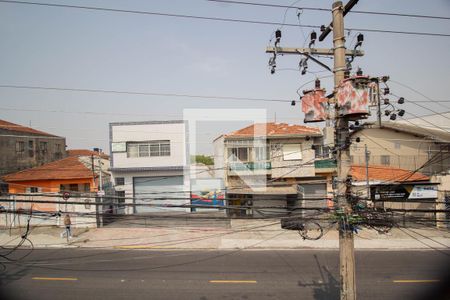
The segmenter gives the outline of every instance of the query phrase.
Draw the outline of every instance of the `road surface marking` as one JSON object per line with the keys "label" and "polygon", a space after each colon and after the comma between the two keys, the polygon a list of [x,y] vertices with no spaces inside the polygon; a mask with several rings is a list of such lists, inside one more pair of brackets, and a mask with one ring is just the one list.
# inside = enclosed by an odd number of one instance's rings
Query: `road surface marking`
{"label": "road surface marking", "polygon": [[55,277],[32,277],[33,280],[40,280],[57,281],[76,281],[79,279],[77,278],[71,278]]}
{"label": "road surface marking", "polygon": [[440,282],[440,280],[393,280],[394,283],[427,283]]}
{"label": "road surface marking", "polygon": [[255,280],[210,280],[209,283],[243,283],[250,284],[257,283],[257,281]]}
{"label": "road surface marking", "polygon": [[177,247],[173,246],[160,246],[142,245],[125,245],[123,246],[115,246],[112,248],[119,249],[178,249]]}

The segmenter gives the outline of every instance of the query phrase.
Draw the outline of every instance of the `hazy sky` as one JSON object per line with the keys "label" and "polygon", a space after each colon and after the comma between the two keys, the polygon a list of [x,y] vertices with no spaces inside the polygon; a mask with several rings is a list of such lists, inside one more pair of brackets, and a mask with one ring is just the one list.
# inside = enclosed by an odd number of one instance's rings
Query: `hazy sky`
{"label": "hazy sky", "polygon": [[[4,3],[0,3],[0,85],[16,85],[198,95],[277,99],[298,99],[297,88],[317,77],[328,76],[321,81],[330,92],[333,84],[329,74],[311,62],[309,70],[322,72],[301,76],[297,69],[300,57],[286,56],[277,58],[278,72],[272,76],[267,66],[269,55],[264,52],[274,31],[281,26],[237,23],[147,15]],[[290,103],[139,95],[4,88],[0,88],[0,118],[66,137],[69,148],[86,148],[99,147],[108,151],[108,126],[109,122],[182,119],[183,108],[266,108],[269,120],[292,123],[302,123],[303,115],[299,105],[292,107]],[[418,90],[428,97],[439,100],[449,100],[450,71],[449,55],[450,37],[430,37],[414,35],[378,33],[364,33],[364,57],[355,59],[354,68],[359,66],[371,76],[388,75],[394,80]],[[301,24],[321,26],[330,22],[332,13],[303,10],[224,4],[198,0],[141,1],[137,0],[45,1],[35,0],[39,2],[101,7],[214,17],[281,22],[298,23],[298,12]],[[345,19],[345,27],[441,33],[450,34],[450,20],[426,19],[355,14],[350,13]],[[450,17],[450,0],[380,0],[374,1],[360,0],[353,10],[378,11],[443,16]],[[216,136],[242,127],[242,123],[210,123],[200,128],[199,152],[211,153],[210,143]],[[283,26],[281,46],[301,46],[305,44],[303,34],[308,36],[312,29]],[[408,102],[404,106],[407,112],[416,115],[426,115],[450,110],[450,102],[434,103],[420,103],[424,108]],[[396,83],[390,82],[391,91],[412,101],[426,100],[423,96],[416,94]],[[296,0],[296,6],[331,8],[332,0]],[[348,31],[347,48],[354,44],[357,30]],[[290,5],[293,1],[254,0],[254,2]],[[316,47],[331,47],[331,34],[324,42],[318,43]],[[332,66],[332,59],[320,58],[325,63]],[[313,87],[311,83],[300,89]]]}

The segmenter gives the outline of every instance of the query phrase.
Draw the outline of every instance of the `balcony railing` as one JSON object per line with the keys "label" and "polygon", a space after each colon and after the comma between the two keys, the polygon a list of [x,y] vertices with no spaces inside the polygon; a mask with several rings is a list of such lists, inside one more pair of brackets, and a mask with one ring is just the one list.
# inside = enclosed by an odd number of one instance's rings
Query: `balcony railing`
{"label": "balcony railing", "polygon": [[336,160],[332,159],[325,159],[321,160],[317,160],[314,162],[315,168],[321,169],[328,168],[337,168],[337,164]]}
{"label": "balcony railing", "polygon": [[271,170],[271,162],[267,162],[263,161],[264,162],[251,162],[233,163],[229,163],[228,166],[229,166],[229,170],[234,171],[239,171],[252,170],[250,171],[259,170]]}

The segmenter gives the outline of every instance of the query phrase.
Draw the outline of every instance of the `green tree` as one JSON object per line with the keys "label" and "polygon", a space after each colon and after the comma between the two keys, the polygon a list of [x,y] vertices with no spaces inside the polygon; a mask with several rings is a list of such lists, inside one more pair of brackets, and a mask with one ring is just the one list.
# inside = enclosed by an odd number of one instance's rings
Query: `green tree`
{"label": "green tree", "polygon": [[213,157],[205,155],[195,155],[194,159],[192,160],[196,163],[202,163],[206,165],[214,165],[214,161]]}

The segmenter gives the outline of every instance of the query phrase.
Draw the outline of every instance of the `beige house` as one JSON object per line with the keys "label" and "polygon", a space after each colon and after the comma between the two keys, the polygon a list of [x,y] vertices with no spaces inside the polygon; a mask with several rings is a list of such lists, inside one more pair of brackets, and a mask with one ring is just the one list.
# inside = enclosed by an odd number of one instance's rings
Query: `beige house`
{"label": "beige house", "polygon": [[326,177],[316,176],[315,167],[315,151],[313,145],[321,144],[322,133],[319,128],[281,123],[263,123],[261,124],[254,124],[231,133],[222,135],[214,140],[214,156],[216,177],[222,178],[227,191],[226,196],[228,205],[234,206],[251,206],[249,210],[234,210],[231,214],[242,215],[265,215],[269,210],[257,208],[271,206],[270,213],[280,212],[285,213],[287,209],[277,209],[276,207],[292,208],[299,205],[302,198],[316,196],[326,198]]}
{"label": "beige house", "polygon": [[[352,165],[366,165],[366,146],[369,153],[369,165],[378,165],[409,170],[415,170],[421,168],[421,172],[428,175],[444,172],[447,172],[450,168],[450,159],[448,155],[450,148],[450,132],[428,128],[420,127],[414,124],[401,123],[397,122],[384,122],[381,128],[374,124],[365,124],[364,128],[355,130],[352,134],[352,143],[350,149]],[[358,137],[360,142],[355,142]]]}

